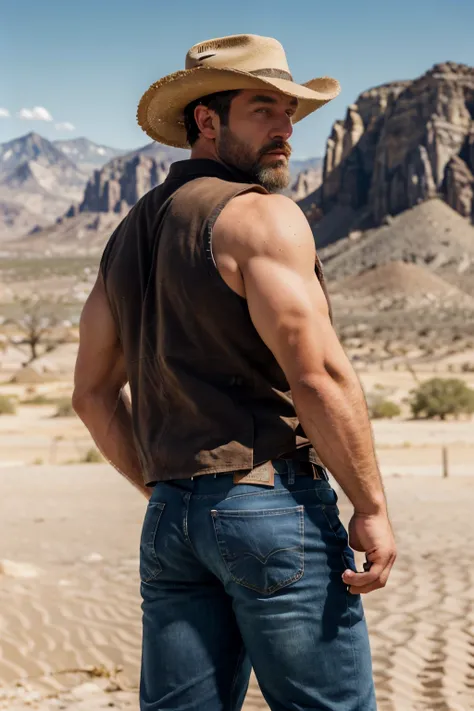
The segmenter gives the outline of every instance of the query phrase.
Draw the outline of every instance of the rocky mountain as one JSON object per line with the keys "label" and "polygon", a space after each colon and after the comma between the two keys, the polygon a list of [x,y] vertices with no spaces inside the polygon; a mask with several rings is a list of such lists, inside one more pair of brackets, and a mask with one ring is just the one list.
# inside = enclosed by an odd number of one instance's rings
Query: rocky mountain
{"label": "rocky mountain", "polygon": [[95,143],[84,137],[74,139],[53,141],[53,145],[74,162],[81,172],[91,175],[94,170],[100,168],[114,158],[126,153],[127,151],[117,149]]}
{"label": "rocky mountain", "polygon": [[293,200],[298,201],[304,198],[316,190],[322,184],[322,170],[309,168],[298,173],[288,193],[292,198]]}
{"label": "rocky mountain", "polygon": [[100,170],[94,171],[93,177],[87,183],[81,203],[77,206],[72,205],[66,216],[71,217],[83,212],[112,213],[125,213],[131,207],[147,192],[164,181],[168,173],[170,164],[169,160],[159,162],[145,153],[137,151],[129,156],[116,158],[108,163]]}
{"label": "rocky mountain", "polygon": [[62,212],[71,201],[79,199],[85,185],[87,178],[68,157],[50,142],[35,133],[30,134],[0,145],[0,239],[12,238],[37,224],[45,224],[54,220],[56,216]]}
{"label": "rocky mountain", "polygon": [[312,170],[313,171],[322,173],[323,165],[323,158],[319,157],[314,157],[306,159],[290,159],[290,169],[291,177],[294,182],[300,173]]}
{"label": "rocky mountain", "polygon": [[347,235],[350,230],[381,225],[387,216],[394,216],[438,195],[463,216],[474,222],[474,67],[448,62],[435,66],[419,79],[392,83],[374,88],[361,94],[355,103],[349,106],[344,120],[336,122],[328,139],[321,187],[300,203],[314,228],[317,241],[323,246]]}
{"label": "rocky mountain", "polygon": [[[109,161],[101,170],[95,170],[86,187],[80,204],[73,204],[65,214],[65,219],[73,219],[84,213],[115,214],[122,216],[148,191],[165,180],[172,162],[188,158],[189,151],[167,147],[156,143],[151,143],[137,150]],[[306,171],[298,175],[291,192],[301,197],[307,194],[320,182],[320,170],[314,167],[309,167]],[[104,220],[92,221],[88,220],[88,224],[97,224],[97,230],[102,230],[105,224]],[[309,166],[320,166],[322,162],[316,158],[304,163]],[[62,230],[47,228],[51,235],[59,235]],[[70,225],[66,226],[63,220],[60,220],[67,232],[71,234]]]}
{"label": "rocky mountain", "polygon": [[40,165],[46,168],[56,167],[63,171],[65,177],[68,178],[77,172],[77,166],[71,161],[51,142],[43,138],[37,133],[32,132],[28,134],[3,144],[0,144],[0,180],[4,181],[10,175],[20,166],[26,163]]}
{"label": "rocky mountain", "polygon": [[135,150],[128,152],[124,156],[127,160],[139,155],[154,159],[158,163],[165,163],[170,164],[175,161],[182,160],[189,158],[190,152],[189,150],[167,146],[156,142],[151,142]]}

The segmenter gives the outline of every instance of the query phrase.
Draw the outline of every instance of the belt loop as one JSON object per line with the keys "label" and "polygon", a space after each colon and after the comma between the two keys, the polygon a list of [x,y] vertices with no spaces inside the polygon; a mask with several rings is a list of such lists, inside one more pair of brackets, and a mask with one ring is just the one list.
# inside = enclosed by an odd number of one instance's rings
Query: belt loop
{"label": "belt loop", "polygon": [[287,460],[288,474],[288,484],[292,486],[295,482],[295,464],[293,460],[289,460],[288,462]]}

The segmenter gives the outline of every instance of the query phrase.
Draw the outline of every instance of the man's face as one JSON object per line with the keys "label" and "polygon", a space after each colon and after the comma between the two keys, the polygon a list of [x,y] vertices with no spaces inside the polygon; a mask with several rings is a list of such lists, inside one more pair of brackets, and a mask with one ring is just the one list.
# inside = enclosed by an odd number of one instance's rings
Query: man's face
{"label": "man's face", "polygon": [[289,162],[291,151],[288,141],[292,134],[293,128],[291,119],[297,107],[297,100],[279,93],[265,90],[244,90],[233,99],[230,108],[228,126],[220,126],[216,144],[217,154],[222,161],[248,174],[251,181],[260,184],[270,192],[275,192],[288,186],[290,181]]}

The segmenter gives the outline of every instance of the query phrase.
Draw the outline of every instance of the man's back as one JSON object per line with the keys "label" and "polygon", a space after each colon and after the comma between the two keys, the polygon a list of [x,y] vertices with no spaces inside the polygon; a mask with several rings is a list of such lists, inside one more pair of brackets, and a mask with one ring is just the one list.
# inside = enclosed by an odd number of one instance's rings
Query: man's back
{"label": "man's back", "polygon": [[227,283],[213,257],[213,227],[221,212],[235,196],[251,192],[269,200],[262,188],[237,181],[237,176],[214,161],[187,161],[173,166],[170,181],[141,201],[112,239],[104,254],[101,268],[107,292],[120,332],[132,395],[135,431],[146,482],[228,471],[249,471],[260,463],[296,452],[306,460],[319,461],[298,422],[285,374],[253,325],[245,298]]}

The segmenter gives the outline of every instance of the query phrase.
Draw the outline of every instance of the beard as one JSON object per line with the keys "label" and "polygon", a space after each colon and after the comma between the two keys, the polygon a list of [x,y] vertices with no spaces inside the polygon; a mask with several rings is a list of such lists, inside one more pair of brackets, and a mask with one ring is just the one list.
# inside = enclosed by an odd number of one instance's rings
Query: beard
{"label": "beard", "polygon": [[[280,141],[268,145],[256,154],[247,144],[240,139],[227,127],[222,127],[218,143],[216,147],[219,158],[226,164],[237,169],[248,177],[250,182],[258,184],[265,188],[268,192],[273,193],[288,187],[290,180],[290,174],[288,160],[291,153],[291,148],[287,143]],[[265,157],[266,153],[279,149],[287,156],[286,160],[271,156]]]}

